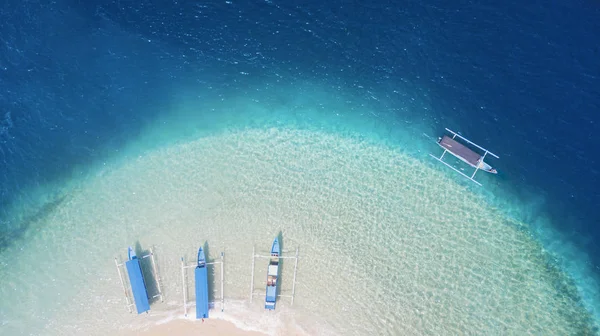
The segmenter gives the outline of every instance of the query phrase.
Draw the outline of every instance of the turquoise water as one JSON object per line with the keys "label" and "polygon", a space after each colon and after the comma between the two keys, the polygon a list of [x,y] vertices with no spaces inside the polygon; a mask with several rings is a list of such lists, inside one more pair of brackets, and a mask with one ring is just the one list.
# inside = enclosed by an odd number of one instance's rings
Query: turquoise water
{"label": "turquoise water", "polygon": [[[593,166],[593,158],[580,155],[586,134],[593,134],[593,119],[581,111],[595,111],[592,96],[595,60],[588,58],[584,42],[572,49],[561,37],[540,35],[553,16],[530,16],[541,11],[530,6],[474,5],[468,8],[416,3],[397,8],[358,6],[331,3],[302,7],[272,3],[166,4],[164,9],[150,4],[38,3],[7,2],[0,13],[3,31],[0,58],[0,107],[1,206],[0,211],[0,333],[58,335],[124,333],[183,316],[179,257],[192,260],[198,246],[208,240],[212,257],[225,250],[225,312],[212,315],[269,334],[363,335],[368,334],[596,334],[600,315],[593,232],[586,229],[596,216],[590,190],[596,171],[578,168]],[[275,314],[265,314],[259,301],[248,301],[251,247],[267,249],[273,236],[282,231],[284,249],[301,248],[296,303],[282,300]],[[124,259],[127,246],[137,244],[144,250],[154,245],[165,296],[164,303],[153,303],[150,316],[128,315],[112,258]],[[477,188],[427,156],[440,151],[433,141],[446,126],[499,154],[499,176],[478,175],[485,187]],[[581,25],[556,26],[564,36],[588,36],[599,20],[591,20],[589,16],[576,16]],[[547,152],[548,134],[569,138],[569,147]],[[283,290],[290,292],[290,263],[284,263]],[[257,264],[256,287],[263,287],[265,265]],[[568,58],[565,70],[556,66],[557,51]],[[577,111],[571,111],[573,97],[580,97]],[[498,29],[501,22],[512,29]]]}
{"label": "turquoise water", "polygon": [[[350,107],[362,104],[352,95],[315,83],[301,82],[279,87],[269,94],[262,91],[270,84],[262,82],[248,86],[248,92],[223,94],[223,100],[198,104],[179,97],[180,104],[142,131],[141,136],[113,158],[91,168],[63,188],[53,209],[35,218],[20,242],[12,245],[2,254],[2,328],[11,333],[56,334],[82,333],[98,335],[127,328],[141,328],[182,315],[182,293],[179,257],[192,260],[198,245],[208,240],[213,259],[222,251],[226,251],[225,281],[226,310],[215,316],[233,321],[241,327],[276,335],[289,333],[359,335],[374,331],[380,334],[454,334],[464,332],[491,334],[590,334],[594,327],[593,317],[584,309],[580,288],[553,257],[514,215],[486,197],[501,183],[486,175],[481,178],[487,189],[477,188],[462,181],[426,157],[435,147],[423,133],[434,135],[430,130],[409,122],[390,125],[378,119],[366,100],[362,109]],[[275,316],[263,313],[260,299],[248,302],[252,245],[266,251],[272,237],[282,231],[284,249],[301,248],[296,304],[282,300]],[[150,316],[127,314],[112,257],[124,258],[127,246],[136,243],[144,249],[154,245],[166,302],[153,304]],[[284,263],[283,289],[289,293],[291,286],[291,264]],[[264,279],[259,261],[255,281],[258,289]],[[47,279],[41,288],[31,278]],[[245,118],[234,118],[237,110],[243,110]]]}

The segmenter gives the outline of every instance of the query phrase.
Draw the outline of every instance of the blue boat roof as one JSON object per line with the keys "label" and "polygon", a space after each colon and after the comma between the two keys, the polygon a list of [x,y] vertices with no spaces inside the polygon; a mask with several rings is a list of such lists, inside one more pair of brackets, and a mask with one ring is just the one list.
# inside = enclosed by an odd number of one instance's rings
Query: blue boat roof
{"label": "blue boat roof", "polygon": [[142,273],[139,259],[135,258],[126,262],[125,264],[128,274],[135,303],[138,314],[140,314],[149,310],[150,310],[148,296],[147,291]]}
{"label": "blue boat roof", "polygon": [[207,267],[195,267],[195,281],[196,303],[196,319],[208,318],[209,305],[208,290]]}
{"label": "blue boat roof", "polygon": [[266,291],[266,302],[275,302],[276,300],[276,286],[267,286]]}

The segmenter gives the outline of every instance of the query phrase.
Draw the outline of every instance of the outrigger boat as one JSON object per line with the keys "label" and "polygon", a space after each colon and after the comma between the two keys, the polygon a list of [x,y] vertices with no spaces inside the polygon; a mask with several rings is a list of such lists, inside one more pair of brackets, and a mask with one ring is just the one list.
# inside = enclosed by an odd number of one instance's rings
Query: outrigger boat
{"label": "outrigger boat", "polygon": [[[437,144],[445,150],[439,158],[431,154],[429,155],[475,183],[481,186],[481,185],[478,181],[474,180],[475,175],[479,169],[492,174],[497,174],[498,171],[484,161],[485,157],[489,155],[499,159],[497,155],[480,146],[451,130],[447,128],[444,129],[453,135],[451,136],[445,135],[442,137],[438,138]],[[471,176],[469,176],[442,160],[446,153],[447,152],[476,169]],[[465,145],[457,141],[457,138],[483,151],[483,154],[479,154]]]}
{"label": "outrigger boat", "polygon": [[[122,287],[129,312],[132,312],[131,307],[135,305],[138,313],[139,314],[150,310],[149,301],[159,296],[163,300],[160,282],[160,278],[157,270],[152,247],[147,255],[137,256],[133,247],[128,247],[128,260],[121,264],[116,257],[114,260]],[[147,290],[146,283],[141,267],[142,260],[147,258],[150,259],[152,265],[155,284],[156,294],[150,297]],[[121,267],[125,268],[127,272],[129,280],[131,292],[133,299],[133,303],[130,302],[129,292],[125,285],[124,278],[121,271]]]}
{"label": "outrigger boat", "polygon": [[195,269],[195,281],[196,303],[196,318],[200,319],[209,318],[209,305],[208,290],[207,267],[206,261],[205,254],[201,246],[198,251],[197,265]]}
{"label": "outrigger boat", "polygon": [[279,271],[279,263],[281,252],[279,242],[279,237],[276,237],[273,242],[271,250],[271,256],[268,268],[267,279],[266,293],[265,304],[265,309],[271,310],[275,310],[275,305],[277,294],[277,286]]}
{"label": "outrigger boat", "polygon": [[[262,291],[257,292],[257,291],[254,285],[255,275],[255,262],[257,258],[265,258],[269,259],[269,262],[267,274],[267,281],[265,303],[265,309],[270,310],[274,310],[277,297],[286,297],[291,298],[291,303],[293,306],[295,294],[296,279],[299,255],[299,249],[296,248],[295,256],[282,256],[279,238],[281,237],[281,232],[274,240],[271,249],[271,253],[268,255],[260,255],[255,253],[254,246],[252,252],[252,271],[250,281],[250,299],[251,303],[255,295],[262,295]],[[291,295],[285,294],[278,294],[283,290],[279,286],[278,281],[280,269],[279,264],[281,259],[295,259]]]}

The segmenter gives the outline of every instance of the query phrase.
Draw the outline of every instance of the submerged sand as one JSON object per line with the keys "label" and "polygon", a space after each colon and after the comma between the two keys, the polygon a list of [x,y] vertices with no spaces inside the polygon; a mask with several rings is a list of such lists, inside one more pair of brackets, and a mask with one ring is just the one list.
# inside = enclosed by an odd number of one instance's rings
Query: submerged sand
{"label": "submerged sand", "polygon": [[[404,155],[401,151],[334,134],[280,128],[226,133],[164,148],[107,168],[69,192],[62,204],[27,236],[27,241],[9,251],[15,257],[12,269],[2,268],[0,313],[7,331],[30,330],[48,334],[73,334],[101,335],[142,331],[151,333],[187,325],[188,321],[176,320],[183,315],[180,258],[193,259],[198,247],[208,241],[210,259],[225,251],[225,310],[219,317],[243,329],[271,335],[301,334],[314,335],[445,335],[468,334],[495,335],[567,335],[591,333],[589,317],[567,277],[549,263],[547,254],[519,223],[507,218],[470,191],[448,179],[439,168]],[[295,305],[282,298],[275,313],[264,312],[260,297],[249,303],[252,246],[266,252],[274,236],[282,233],[284,250],[300,249]],[[127,246],[137,244],[142,251],[154,245],[165,301],[153,303],[150,314],[136,315],[127,313],[112,257],[124,258]],[[290,294],[293,263],[283,262],[282,292]],[[257,291],[263,288],[267,261],[257,261],[255,283]],[[214,297],[220,297],[219,271],[214,274]],[[44,289],[26,280],[41,276],[46,280]],[[153,327],[166,319],[176,321]]]}

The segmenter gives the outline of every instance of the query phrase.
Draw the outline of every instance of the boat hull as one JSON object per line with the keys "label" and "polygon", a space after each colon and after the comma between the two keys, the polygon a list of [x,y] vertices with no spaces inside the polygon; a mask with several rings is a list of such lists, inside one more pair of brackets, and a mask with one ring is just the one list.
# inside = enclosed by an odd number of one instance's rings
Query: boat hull
{"label": "boat hull", "polygon": [[497,174],[497,171],[491,166],[485,162],[483,161],[481,161],[476,168],[477,168],[485,172],[493,174]]}
{"label": "boat hull", "polygon": [[281,252],[278,237],[276,237],[273,242],[271,250],[271,257],[269,263],[267,275],[267,281],[265,301],[265,309],[270,310],[274,310],[277,296],[277,291],[279,271],[279,261]]}
{"label": "boat hull", "polygon": [[198,263],[195,269],[195,283],[196,305],[196,318],[200,319],[209,318],[209,305],[208,286],[208,282],[206,262],[205,255],[203,249],[199,247],[198,256]]}

